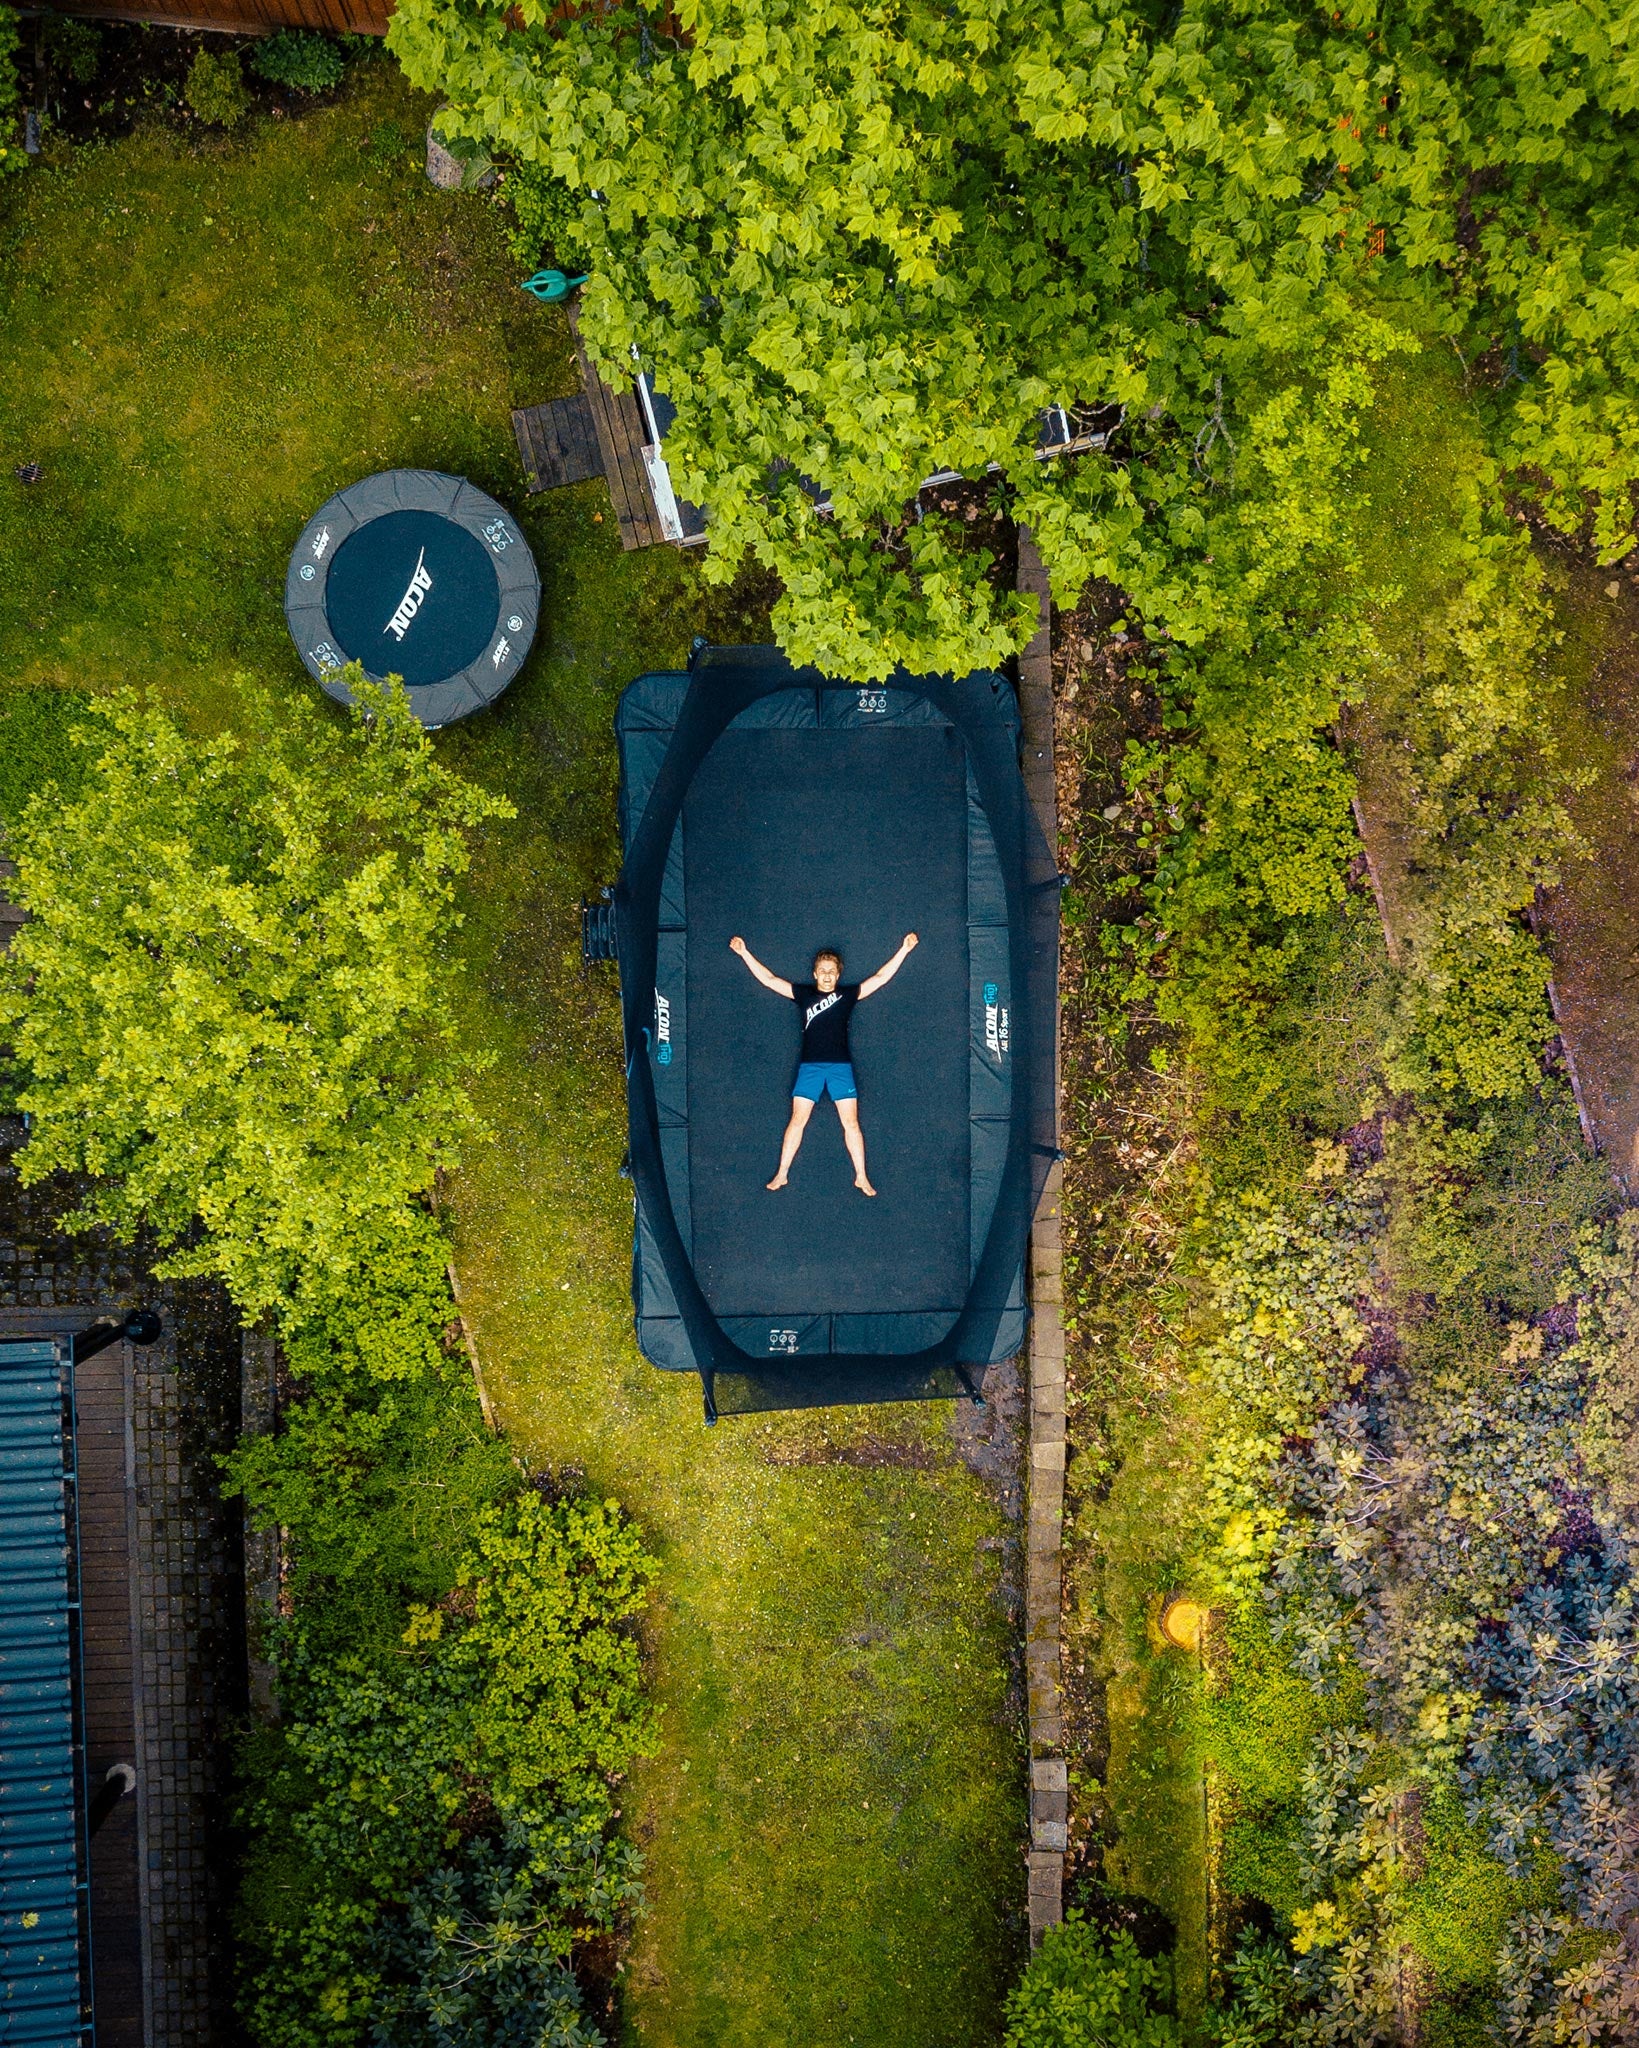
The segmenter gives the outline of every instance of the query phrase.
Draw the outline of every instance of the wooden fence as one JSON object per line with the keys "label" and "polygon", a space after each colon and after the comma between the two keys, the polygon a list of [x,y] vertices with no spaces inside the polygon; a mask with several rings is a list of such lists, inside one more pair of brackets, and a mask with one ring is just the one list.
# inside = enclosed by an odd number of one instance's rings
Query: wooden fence
{"label": "wooden fence", "polygon": [[139,20],[169,26],[230,33],[259,33],[279,27],[302,27],[332,32],[383,34],[391,13],[390,0],[52,0],[59,11],[109,19]]}

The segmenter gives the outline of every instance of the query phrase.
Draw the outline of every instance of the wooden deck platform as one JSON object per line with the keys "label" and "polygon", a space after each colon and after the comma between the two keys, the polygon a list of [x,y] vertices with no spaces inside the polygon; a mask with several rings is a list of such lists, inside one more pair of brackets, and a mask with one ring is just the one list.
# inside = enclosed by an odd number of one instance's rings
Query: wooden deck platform
{"label": "wooden deck platform", "polygon": [[582,346],[574,305],[566,308],[584,387],[579,395],[512,412],[515,437],[531,494],[601,476],[605,477],[623,548],[629,550],[658,544],[668,540],[656,508],[643,451],[650,438],[634,382],[617,391],[601,380]]}
{"label": "wooden deck platform", "polygon": [[666,539],[653,502],[642,451],[649,438],[640,403],[631,381],[618,392],[601,381],[582,344],[576,311],[572,302],[568,309],[569,322],[623,547],[629,550],[660,543]]}
{"label": "wooden deck platform", "polygon": [[513,411],[512,422],[530,493],[534,493],[578,483],[605,474],[605,461],[594,424],[592,402],[585,391],[573,397],[553,400],[537,406]]}
{"label": "wooden deck platform", "polygon": [[[113,1764],[138,1762],[132,1632],[133,1581],[126,1429],[127,1346],[118,1343],[84,1362],[75,1373],[79,1479],[79,1551],[84,1635],[84,1731],[87,1792],[94,1794]],[[139,1881],[139,1805],[135,1795],[121,1798],[91,1841],[91,1881],[97,2048],[141,2048],[144,2041],[142,1915]],[[74,1325],[82,1328],[95,1316],[81,1316]]]}

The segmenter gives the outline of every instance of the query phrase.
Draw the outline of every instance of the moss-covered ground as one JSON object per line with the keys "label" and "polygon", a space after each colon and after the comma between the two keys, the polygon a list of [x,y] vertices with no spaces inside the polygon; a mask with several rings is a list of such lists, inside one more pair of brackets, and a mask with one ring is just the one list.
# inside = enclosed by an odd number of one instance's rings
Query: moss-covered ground
{"label": "moss-covered ground", "polygon": [[628,2036],[654,2048],[956,2048],[995,2039],[999,2001],[1022,1948],[1022,1752],[1001,1573],[1012,1526],[957,1454],[946,1411],[926,1409],[701,1425],[697,1387],[649,1369],[631,1342],[618,1021],[613,983],[580,970],[576,904],[616,863],[611,715],[619,688],[643,668],[678,664],[694,632],[741,640],[767,630],[755,589],[708,592],[694,563],[666,549],[622,555],[601,483],[525,502],[507,411],[573,388],[565,327],[522,295],[490,204],[433,192],[410,154],[428,112],[379,64],[362,68],[335,106],[197,146],[160,127],[58,159],[0,197],[0,694],[10,746],[0,805],[15,803],[59,743],[47,693],[138,685],[205,726],[236,719],[237,674],[308,691],[280,614],[286,552],[309,512],[338,486],[379,467],[419,465],[463,473],[519,509],[544,575],[543,627],[530,665],[498,710],[442,737],[451,759],[516,800],[518,820],[489,834],[470,878],[463,973],[492,1141],[473,1147],[451,1190],[464,1297],[501,1418],[532,1466],[574,1467],[632,1507],[665,1561],[648,1640],[665,1741],[631,1786],[626,1818],[646,1852],[649,1905],[626,1967]]}

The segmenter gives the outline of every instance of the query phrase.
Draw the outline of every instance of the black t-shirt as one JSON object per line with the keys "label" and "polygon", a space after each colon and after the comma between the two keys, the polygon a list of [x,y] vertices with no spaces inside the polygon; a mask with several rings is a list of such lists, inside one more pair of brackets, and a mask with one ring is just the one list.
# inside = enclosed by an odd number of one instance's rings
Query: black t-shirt
{"label": "black t-shirt", "polygon": [[840,984],[828,994],[822,994],[815,983],[794,984],[793,993],[803,1024],[800,1060],[804,1063],[849,1063],[851,1058],[848,1041],[849,1019],[859,996],[859,984]]}

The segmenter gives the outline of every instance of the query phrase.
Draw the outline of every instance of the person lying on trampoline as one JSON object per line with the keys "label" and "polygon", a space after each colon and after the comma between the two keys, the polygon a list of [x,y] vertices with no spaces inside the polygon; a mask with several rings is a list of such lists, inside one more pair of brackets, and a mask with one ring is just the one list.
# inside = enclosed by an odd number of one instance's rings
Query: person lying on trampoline
{"label": "person lying on trampoline", "polygon": [[813,960],[813,982],[795,984],[775,974],[755,958],[739,935],[729,943],[761,985],[797,1003],[802,1019],[802,1042],[789,1122],[785,1128],[777,1174],[767,1185],[771,1192],[784,1188],[814,1107],[828,1090],[835,1102],[854,1173],[854,1186],[869,1197],[877,1193],[867,1177],[864,1141],[858,1118],[857,1093],[848,1037],[852,1008],[889,982],[919,941],[913,931],[884,965],[860,984],[842,983],[842,956],[832,949],[821,950]]}

